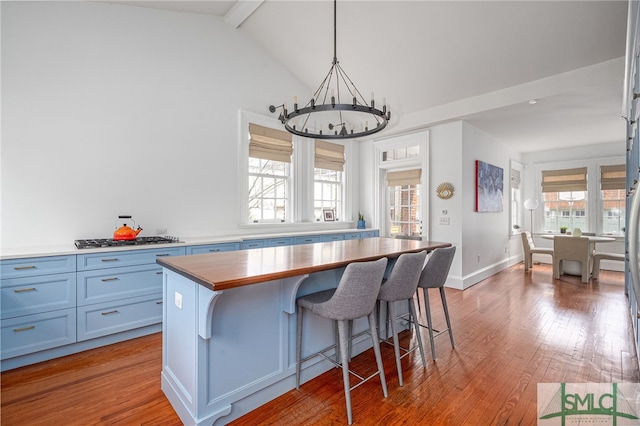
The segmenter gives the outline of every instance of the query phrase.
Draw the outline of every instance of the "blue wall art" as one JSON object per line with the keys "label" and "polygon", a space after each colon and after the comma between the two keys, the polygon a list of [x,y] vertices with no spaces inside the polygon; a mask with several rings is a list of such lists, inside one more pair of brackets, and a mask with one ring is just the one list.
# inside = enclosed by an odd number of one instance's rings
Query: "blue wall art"
{"label": "blue wall art", "polygon": [[476,163],[476,201],[475,212],[503,212],[503,177],[504,173],[502,168],[477,160]]}

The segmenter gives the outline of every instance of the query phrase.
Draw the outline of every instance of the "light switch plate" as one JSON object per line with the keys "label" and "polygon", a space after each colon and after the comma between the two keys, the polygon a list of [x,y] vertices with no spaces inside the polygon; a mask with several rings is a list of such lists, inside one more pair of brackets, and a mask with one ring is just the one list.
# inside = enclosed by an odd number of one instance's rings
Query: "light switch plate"
{"label": "light switch plate", "polygon": [[183,295],[175,291],[175,304],[178,309],[182,309],[183,305],[182,303],[183,301],[182,296]]}
{"label": "light switch plate", "polygon": [[450,225],[450,218],[448,217],[440,217],[439,220],[439,224],[442,225]]}

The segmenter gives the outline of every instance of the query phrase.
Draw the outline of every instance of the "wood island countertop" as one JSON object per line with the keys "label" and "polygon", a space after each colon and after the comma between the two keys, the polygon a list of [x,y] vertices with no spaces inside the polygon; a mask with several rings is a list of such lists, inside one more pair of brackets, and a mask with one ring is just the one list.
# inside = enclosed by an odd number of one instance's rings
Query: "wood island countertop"
{"label": "wood island countertop", "polygon": [[382,257],[397,257],[404,253],[414,252],[452,246],[450,243],[383,238],[367,238],[363,239],[338,241],[320,243],[274,247],[174,257],[157,258],[158,264],[214,291],[222,290],[343,267],[352,262],[376,260]]}

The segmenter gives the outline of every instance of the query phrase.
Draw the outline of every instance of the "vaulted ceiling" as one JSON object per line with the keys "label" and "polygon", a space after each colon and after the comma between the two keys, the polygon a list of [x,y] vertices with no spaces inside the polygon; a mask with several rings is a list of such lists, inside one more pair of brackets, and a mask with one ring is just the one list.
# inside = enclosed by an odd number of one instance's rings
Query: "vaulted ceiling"
{"label": "vaulted ceiling", "polygon": [[[375,92],[376,98],[386,97],[393,113],[387,134],[455,120],[463,119],[519,151],[526,152],[625,140],[625,120],[621,117],[627,13],[627,1],[483,1],[337,0],[337,58],[362,93]],[[217,15],[260,44],[309,87],[309,95],[329,71],[333,57],[333,2],[326,0],[239,0],[235,1],[135,1],[111,2],[185,12]],[[280,103],[302,94],[282,93],[283,99],[274,99],[273,103]]]}

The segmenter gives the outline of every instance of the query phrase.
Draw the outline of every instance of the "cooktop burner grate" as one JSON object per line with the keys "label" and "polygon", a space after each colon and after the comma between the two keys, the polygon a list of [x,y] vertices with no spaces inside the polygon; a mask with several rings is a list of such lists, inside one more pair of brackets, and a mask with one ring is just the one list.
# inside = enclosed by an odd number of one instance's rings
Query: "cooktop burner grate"
{"label": "cooktop burner grate", "polygon": [[114,247],[138,245],[159,244],[178,243],[179,239],[175,237],[151,236],[147,237],[138,237],[133,240],[96,239],[87,239],[75,240],[75,246],[79,249],[97,248],[106,247]]}

